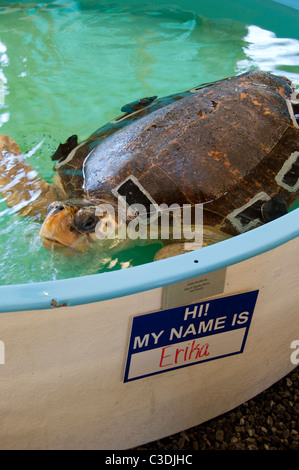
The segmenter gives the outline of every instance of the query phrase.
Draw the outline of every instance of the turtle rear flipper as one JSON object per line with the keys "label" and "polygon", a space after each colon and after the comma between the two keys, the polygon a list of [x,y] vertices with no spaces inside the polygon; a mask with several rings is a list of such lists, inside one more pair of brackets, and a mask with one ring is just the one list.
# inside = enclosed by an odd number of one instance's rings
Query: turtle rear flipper
{"label": "turtle rear flipper", "polygon": [[60,162],[64,160],[69,154],[72,150],[78,146],[78,136],[76,135],[72,135],[67,139],[65,143],[60,143],[60,144],[55,152],[51,157],[52,160]]}
{"label": "turtle rear flipper", "polygon": [[44,219],[49,204],[54,201],[60,199],[57,190],[38,176],[37,172],[31,167],[22,155],[19,146],[13,139],[6,135],[0,135],[0,192],[5,199],[8,206],[13,207],[16,212],[23,216],[32,216],[38,219]]}

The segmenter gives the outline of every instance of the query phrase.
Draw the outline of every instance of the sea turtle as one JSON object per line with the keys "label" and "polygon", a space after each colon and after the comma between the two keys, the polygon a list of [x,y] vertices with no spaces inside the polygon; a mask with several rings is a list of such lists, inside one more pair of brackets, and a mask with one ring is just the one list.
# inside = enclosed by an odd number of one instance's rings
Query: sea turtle
{"label": "sea turtle", "polygon": [[[286,78],[256,70],[215,82],[201,85],[185,92],[161,98],[155,96],[130,103],[122,108],[126,113],[98,130],[80,145],[75,134],[58,147],[51,159],[56,162],[54,184],[50,185],[37,175],[22,156],[16,143],[7,136],[0,136],[0,149],[2,149],[0,187],[8,205],[14,205],[20,214],[34,216],[44,220],[40,233],[45,246],[67,246],[81,251],[97,239],[96,230],[104,219],[95,210],[103,202],[116,205],[118,196],[126,197],[128,204],[153,204],[203,205],[204,241],[210,243],[244,232],[283,215],[298,198],[299,182],[299,98],[292,83]],[[160,259],[183,251],[182,243],[161,251]]]}

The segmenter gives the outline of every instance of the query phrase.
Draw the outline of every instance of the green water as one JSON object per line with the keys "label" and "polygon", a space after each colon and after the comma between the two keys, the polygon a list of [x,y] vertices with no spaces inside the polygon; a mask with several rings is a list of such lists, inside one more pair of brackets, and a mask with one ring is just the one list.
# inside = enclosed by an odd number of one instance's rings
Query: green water
{"label": "green water", "polygon": [[[121,114],[120,109],[124,104],[142,97],[156,95],[161,96],[185,90],[202,83],[216,80],[255,68],[259,68],[281,75],[287,75],[299,87],[299,11],[271,0],[246,0],[239,2],[232,0],[220,0],[211,2],[186,0],[180,2],[136,1],[110,2],[80,1],[32,2],[0,2],[0,133],[8,134],[18,142],[24,154],[28,152],[28,161],[50,182],[53,176],[51,155],[60,142],[76,132],[81,141],[102,125]],[[116,254],[107,249],[67,258],[43,249],[38,233],[41,225],[31,220],[23,219],[7,208],[4,200],[0,200],[0,275],[1,285],[58,279],[120,269],[151,261],[160,245],[132,247]],[[290,6],[293,0],[285,0]]]}

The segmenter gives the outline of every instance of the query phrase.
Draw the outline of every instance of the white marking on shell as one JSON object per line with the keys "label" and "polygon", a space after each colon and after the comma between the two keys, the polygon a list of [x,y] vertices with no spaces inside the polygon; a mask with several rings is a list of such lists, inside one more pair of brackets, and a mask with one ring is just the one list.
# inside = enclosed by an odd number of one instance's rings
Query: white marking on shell
{"label": "white marking on shell", "polygon": [[299,126],[296,119],[293,108],[293,105],[297,105],[299,104],[299,100],[286,100],[287,105],[288,109],[292,122],[294,126],[294,127],[299,128]]}
{"label": "white marking on shell", "polygon": [[239,208],[236,209],[229,214],[228,213],[227,219],[229,220],[239,233],[242,233],[253,228],[258,225],[259,222],[260,224],[260,219],[254,219],[249,222],[245,225],[242,224],[236,217],[256,202],[259,201],[269,201],[271,198],[265,192],[261,192],[257,194],[245,204]]}
{"label": "white marking on shell", "polygon": [[[159,206],[149,193],[145,189],[134,175],[130,175],[124,180],[115,188],[112,191],[113,195],[118,198],[119,198],[119,202],[124,201],[124,197],[118,192],[119,188],[126,182],[129,180],[133,181],[133,182],[147,198],[152,204],[157,212],[159,212]],[[128,213],[129,216],[134,216],[134,214],[129,208]]]}
{"label": "white marking on shell", "polygon": [[278,185],[282,187],[288,191],[289,192],[295,192],[299,190],[299,176],[294,186],[291,186],[285,183],[283,180],[285,176],[290,170],[293,165],[296,161],[299,155],[299,151],[294,151],[290,156],[284,163],[280,170],[276,176],[275,179]]}

